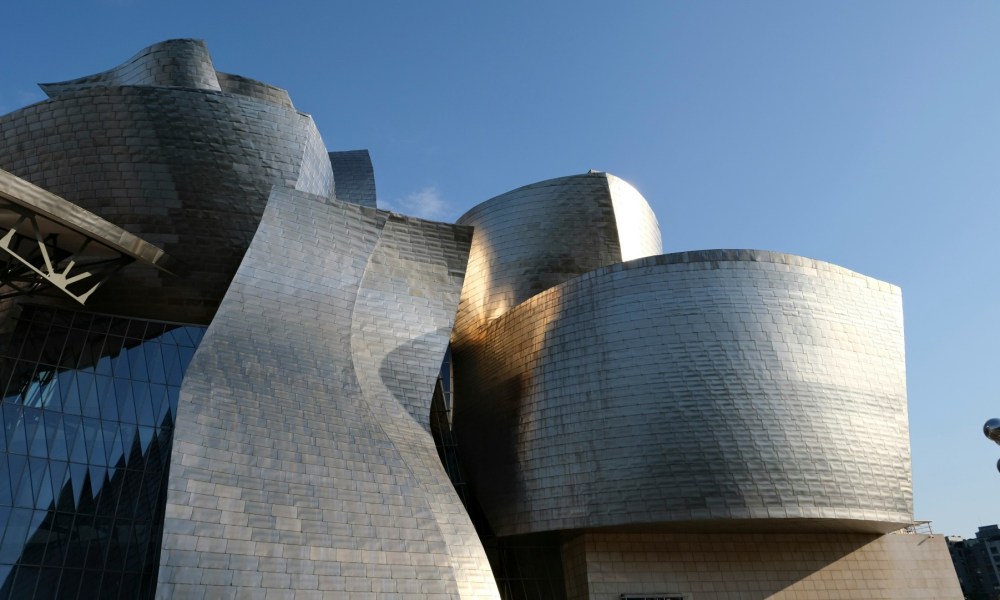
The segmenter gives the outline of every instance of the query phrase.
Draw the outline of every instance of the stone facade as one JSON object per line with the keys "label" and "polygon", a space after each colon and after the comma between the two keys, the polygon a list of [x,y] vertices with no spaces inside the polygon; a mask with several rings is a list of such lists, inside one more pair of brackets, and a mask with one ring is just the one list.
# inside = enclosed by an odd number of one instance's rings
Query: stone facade
{"label": "stone facade", "polygon": [[881,536],[866,534],[671,534],[585,533],[567,543],[564,550],[568,599],[619,599],[623,594],[644,597],[682,597],[686,599],[742,600],[750,598],[790,600],[847,600],[870,599],[889,600],[962,598],[956,589],[954,572],[946,556],[944,538],[919,534],[892,534]]}

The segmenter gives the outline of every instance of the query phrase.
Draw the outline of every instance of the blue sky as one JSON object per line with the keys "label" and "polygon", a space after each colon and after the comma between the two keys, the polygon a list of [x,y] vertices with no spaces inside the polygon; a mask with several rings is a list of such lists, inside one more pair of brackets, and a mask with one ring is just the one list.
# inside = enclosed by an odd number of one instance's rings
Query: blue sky
{"label": "blue sky", "polygon": [[297,108],[313,115],[330,150],[368,148],[375,164],[380,204],[448,221],[487,198],[537,180],[596,169],[609,171],[633,183],[652,205],[661,222],[666,252],[714,247],[771,249],[826,260],[903,287],[916,518],[934,520],[935,531],[970,536],[978,525],[999,522],[1000,475],[994,466],[1000,451],[979,433],[983,420],[1000,414],[998,387],[1000,266],[995,240],[1000,217],[1000,4],[993,2],[846,1],[834,2],[447,2],[207,2],[132,0],[31,1],[5,6],[5,33],[0,38],[0,114],[43,98],[34,83],[78,77],[116,65],[151,43],[178,36],[207,39],[217,68],[288,88]]}

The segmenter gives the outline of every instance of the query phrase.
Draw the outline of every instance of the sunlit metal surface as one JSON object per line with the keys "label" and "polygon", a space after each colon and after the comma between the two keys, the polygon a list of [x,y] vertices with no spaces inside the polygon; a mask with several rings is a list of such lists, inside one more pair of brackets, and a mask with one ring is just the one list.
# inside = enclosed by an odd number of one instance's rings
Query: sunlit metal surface
{"label": "sunlit metal surface", "polygon": [[648,256],[658,255],[662,253],[661,231],[657,218],[643,196],[629,183],[611,174],[606,174],[610,195],[614,208],[614,214],[620,242],[622,261],[627,261]]}
{"label": "sunlit metal surface", "polygon": [[457,390],[454,423],[478,496],[496,533],[506,535],[595,527],[692,522],[749,522],[748,530],[798,529],[885,532],[912,521],[912,500],[906,403],[901,296],[898,288],[827,263],[772,252],[718,250],[651,257],[599,269],[538,294],[492,322],[455,357]]}
{"label": "sunlit metal surface", "polygon": [[58,84],[42,85],[51,98],[0,117],[0,167],[129,232],[168,253],[184,276],[178,278],[155,268],[133,264],[104,283],[100,292],[88,298],[87,307],[100,312],[207,324],[218,306],[255,232],[272,186],[277,183],[330,198],[335,183],[326,148],[311,117],[296,110],[283,91],[248,79],[218,73],[203,41],[171,40],[148,47],[122,65],[93,76]]}
{"label": "sunlit metal surface", "polygon": [[548,180],[522,187],[481,203],[458,219],[458,223],[475,227],[468,272],[457,319],[455,341],[460,344],[479,327],[536,294],[591,270],[623,261],[622,226],[633,228],[627,246],[630,257],[655,255],[662,251],[656,219],[643,198],[629,185],[606,173],[590,173]]}
{"label": "sunlit metal surface", "polygon": [[[360,590],[412,590],[414,596],[462,599],[498,599],[497,590],[484,550],[439,460],[429,427],[430,402],[457,305],[471,233],[469,228],[420,220],[276,187],[255,237],[183,383],[173,452],[158,597],[213,595],[216,577],[231,581],[237,595],[261,592],[260,571],[281,573],[286,590],[317,590],[317,582],[295,574],[353,572]],[[207,505],[242,523],[236,528],[192,526]],[[208,578],[192,582],[191,565],[211,563],[222,555],[226,559]],[[333,597],[363,597],[325,580],[321,589]],[[277,583],[265,574],[264,587],[279,587]]]}

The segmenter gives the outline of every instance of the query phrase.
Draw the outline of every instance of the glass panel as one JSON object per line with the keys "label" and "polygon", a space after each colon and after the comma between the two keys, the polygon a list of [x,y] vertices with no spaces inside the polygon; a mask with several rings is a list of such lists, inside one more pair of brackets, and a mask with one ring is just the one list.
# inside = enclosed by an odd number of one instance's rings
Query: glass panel
{"label": "glass panel", "polygon": [[22,422],[22,417],[21,408],[15,405],[5,403],[3,407],[6,431],[7,449],[8,452],[18,454],[27,454],[28,445],[25,437],[24,426]]}
{"label": "glass panel", "polygon": [[0,564],[0,600],[7,600],[9,596],[9,590],[12,585],[16,570],[13,564]]}
{"label": "glass panel", "polygon": [[31,477],[30,461],[35,459],[28,459],[22,470],[20,479],[13,490],[14,504],[16,506],[29,508],[34,506],[34,501]]}
{"label": "glass panel", "polygon": [[128,323],[127,330],[125,334],[128,338],[141,341],[148,338],[145,337],[145,333],[147,326],[147,322],[140,320],[133,320]]}
{"label": "glass panel", "polygon": [[54,598],[57,587],[60,573],[59,569],[50,568],[42,568],[35,592],[35,598],[39,599]]}
{"label": "glass panel", "polygon": [[57,502],[57,510],[70,512],[75,511],[76,501],[75,502],[74,491],[71,475],[71,465],[67,464],[65,469]]}
{"label": "glass panel", "polygon": [[[140,381],[149,381],[149,377],[147,373],[147,362],[145,354],[145,348],[155,349],[159,344],[150,344],[148,345],[140,345],[133,348],[128,351],[129,357],[129,363],[131,367],[130,379]],[[158,352],[149,352],[157,356]]]}
{"label": "glass panel", "polygon": [[96,383],[96,376],[82,372],[77,375],[79,395],[83,415],[87,417],[100,418],[100,399],[97,392]]}
{"label": "glass panel", "polygon": [[66,415],[64,425],[67,436],[67,445],[70,449],[70,461],[77,463],[87,463],[87,440],[84,432],[83,419],[76,421],[73,429],[70,429],[70,418],[77,419],[75,416]]}
{"label": "glass panel", "polygon": [[96,419],[90,419],[84,418],[82,430],[90,465],[91,464],[100,464],[103,460],[104,455],[103,436],[100,435],[101,427],[100,421]]}
{"label": "glass panel", "polygon": [[80,511],[81,504],[85,495],[89,493],[88,469],[86,464],[71,463],[69,467],[71,483],[73,492],[74,509]]}
{"label": "glass panel", "polygon": [[105,560],[111,529],[112,519],[108,517],[103,517],[99,516],[95,518],[93,525],[94,528],[93,537],[89,545],[87,557],[86,568],[91,569],[102,569],[105,564]]}
{"label": "glass panel", "polygon": [[58,499],[63,488],[63,485],[66,480],[67,463],[60,460],[50,460],[48,465],[49,469],[49,483],[53,496],[52,501],[58,504]]}
{"label": "glass panel", "polygon": [[[22,476],[27,460],[27,456],[12,454],[7,455],[8,470],[7,475],[9,479],[11,504],[17,496]],[[0,484],[6,483],[0,480]]]}
{"label": "glass panel", "polygon": [[[45,425],[45,411],[40,411],[39,416],[39,424],[36,430],[36,434],[33,438],[29,452],[30,456],[45,457],[49,455],[47,439],[48,439],[48,431]],[[53,413],[49,419],[58,425],[59,413]]]}
{"label": "glass panel", "polygon": [[0,563],[16,563],[22,554],[31,519],[32,509],[16,508],[10,512],[3,540],[0,544]]}
{"label": "glass panel", "polygon": [[21,566],[17,568],[17,573],[11,593],[10,597],[19,599],[26,598],[32,598],[34,590],[40,570],[38,567],[26,566]]}
{"label": "glass panel", "polygon": [[36,408],[26,407],[23,408],[22,416],[25,434],[26,447],[29,448],[34,439],[35,434],[42,419],[42,411]]}
{"label": "glass panel", "polygon": [[74,569],[63,569],[60,579],[57,598],[66,600],[78,598],[78,591],[82,576],[82,572]]}
{"label": "glass panel", "polygon": [[60,389],[60,381],[55,371],[48,371],[43,374],[47,381],[40,395],[40,402],[39,406],[46,409],[58,411],[62,411],[62,395]]}
{"label": "glass panel", "polygon": [[49,542],[43,563],[45,566],[62,567],[73,521],[73,515],[62,513],[50,513],[50,520],[48,524],[49,530]]}
{"label": "glass panel", "polygon": [[80,382],[77,375],[90,375],[72,371],[68,371],[63,374],[62,381],[63,385],[61,387],[64,394],[63,401],[63,412],[76,415],[82,414],[82,408],[79,391],[80,387]]}
{"label": "glass panel", "polygon": [[48,598],[75,598],[82,588],[87,596],[149,598],[154,593],[165,496],[159,492],[166,484],[175,409],[183,372],[203,334],[202,329],[25,306],[12,331],[0,334],[0,384],[6,385],[0,419],[0,600],[32,593]]}
{"label": "glass panel", "polygon": [[63,416],[57,412],[48,411],[45,416],[46,435],[49,451],[49,458],[64,460],[68,458],[68,448],[66,444],[66,437],[63,428]]}
{"label": "glass panel", "polygon": [[41,459],[31,458],[29,462],[32,469],[32,479],[35,501],[33,505],[37,508],[49,509],[52,503],[53,497],[51,486],[51,478],[48,461]]}
{"label": "glass panel", "polygon": [[[131,378],[130,353],[127,351],[120,351],[116,358],[112,361],[113,375],[116,378],[127,379]],[[123,340],[119,342],[118,338],[112,338],[118,347],[121,347]]]}
{"label": "glass panel", "polygon": [[[0,454],[0,508],[11,505],[13,501],[11,494],[11,488],[9,476],[9,467],[6,454]],[[0,525],[6,522],[0,518]]]}
{"label": "glass panel", "polygon": [[147,374],[150,382],[162,384],[168,382],[171,375],[179,369],[176,354],[175,346],[168,344],[147,344],[145,348],[145,353],[147,361]]}

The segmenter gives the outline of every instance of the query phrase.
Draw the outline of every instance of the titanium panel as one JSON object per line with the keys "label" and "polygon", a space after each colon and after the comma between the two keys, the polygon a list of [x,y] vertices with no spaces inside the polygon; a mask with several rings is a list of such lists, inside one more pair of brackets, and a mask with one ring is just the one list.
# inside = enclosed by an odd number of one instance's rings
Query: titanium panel
{"label": "titanium panel", "polygon": [[411,597],[446,599],[498,597],[490,568],[475,531],[438,460],[427,422],[435,377],[446,348],[471,233],[467,228],[422,221],[276,187],[252,244],[195,357],[183,385],[173,454],[158,595],[196,597],[235,594],[251,597],[331,595],[342,598]]}
{"label": "titanium panel", "polygon": [[374,173],[371,160],[367,150],[329,152],[329,157],[336,183],[336,198],[341,201],[350,202],[374,208],[376,207],[376,190]]}
{"label": "titanium panel", "polygon": [[201,40],[183,39],[172,39],[149,46],[121,65],[100,73],[62,82],[39,84],[43,91],[51,98],[97,87],[147,86],[179,87],[213,91],[221,91],[219,81],[206,45]]}
{"label": "titanium panel", "polygon": [[475,233],[453,341],[459,348],[481,326],[498,317],[532,296],[567,280],[597,268],[623,261],[618,219],[638,228],[641,235],[633,235],[634,240],[629,247],[629,255],[646,256],[662,252],[658,227],[655,217],[643,198],[629,185],[608,174],[593,172],[548,180],[522,187],[479,204],[459,218],[458,223],[475,226]]}
{"label": "titanium panel", "polygon": [[539,294],[490,324],[462,355],[455,354],[457,394],[454,422],[479,500],[497,535],[624,525],[715,522],[753,532],[787,528],[885,532],[912,522],[912,512],[901,298],[896,287],[826,263],[771,252],[715,250],[650,257],[596,270]]}
{"label": "titanium panel", "polygon": [[622,257],[621,261],[627,261],[648,256],[658,255],[662,253],[661,233],[658,221],[652,209],[641,194],[629,183],[611,174],[606,174],[610,194],[614,208],[615,218],[620,242]]}
{"label": "titanium panel", "polygon": [[88,306],[99,312],[207,324],[225,292],[255,232],[272,186],[284,185],[328,197],[333,191],[333,173],[314,121],[271,93],[243,93],[255,86],[245,82],[222,89],[203,43],[176,39],[149,47],[124,65],[100,75],[63,84],[43,86],[52,98],[0,117],[0,167],[152,243],[177,260],[177,277],[133,264],[88,299]]}

